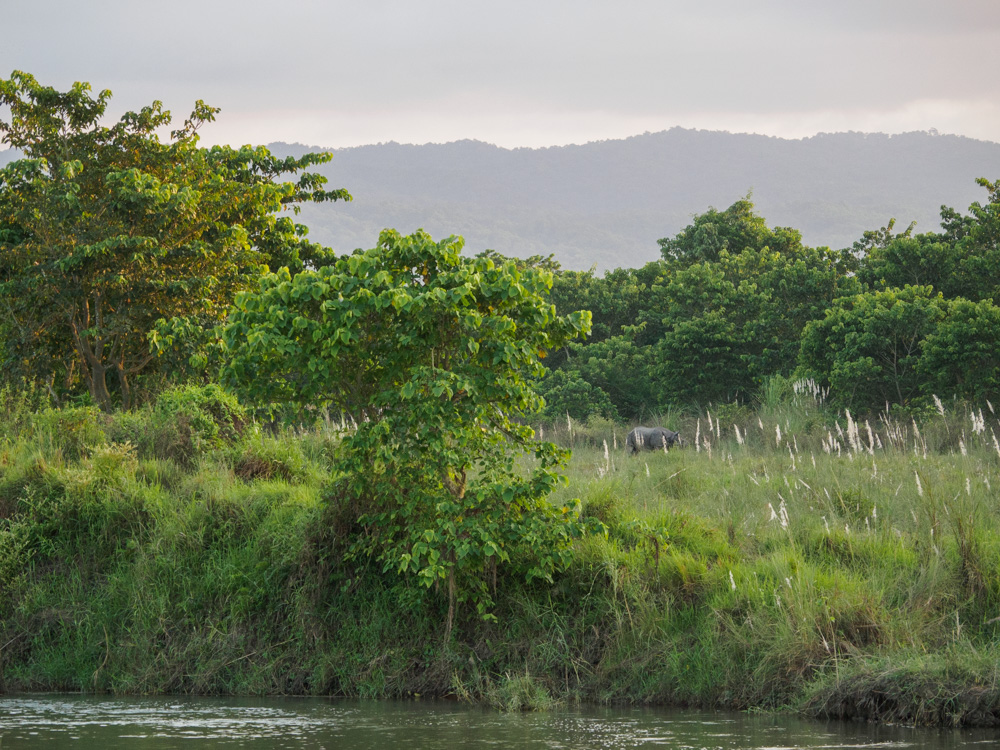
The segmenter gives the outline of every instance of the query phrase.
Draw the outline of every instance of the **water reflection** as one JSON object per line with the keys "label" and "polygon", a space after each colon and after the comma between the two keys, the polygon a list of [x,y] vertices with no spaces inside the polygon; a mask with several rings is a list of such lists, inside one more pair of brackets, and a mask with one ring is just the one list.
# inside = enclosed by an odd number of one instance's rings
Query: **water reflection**
{"label": "water reflection", "polygon": [[700,750],[797,750],[801,748],[927,748],[937,750],[1000,746],[1000,730],[930,730],[837,723],[809,722],[786,717],[626,708],[578,708],[535,714],[506,715],[448,702],[361,702],[300,699],[108,698],[48,695],[0,697],[0,750],[17,748],[68,747],[80,750],[109,750],[116,748],[202,750],[209,747],[242,747],[272,750],[280,748],[352,748],[378,750],[478,747],[497,748],[603,749],[661,747]]}

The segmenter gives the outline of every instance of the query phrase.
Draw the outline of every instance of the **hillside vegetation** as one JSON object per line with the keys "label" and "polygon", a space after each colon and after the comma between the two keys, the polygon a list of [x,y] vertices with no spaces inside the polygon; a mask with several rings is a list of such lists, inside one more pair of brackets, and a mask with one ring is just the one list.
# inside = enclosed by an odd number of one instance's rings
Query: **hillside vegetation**
{"label": "hillside vegetation", "polygon": [[[409,233],[421,227],[437,237],[460,231],[473,254],[489,248],[517,257],[552,254],[566,269],[607,271],[616,267],[637,267],[658,257],[657,239],[678,233],[710,205],[722,210],[750,192],[761,213],[777,226],[797,227],[807,245],[837,249],[849,247],[867,230],[883,226],[893,217],[904,227],[916,220],[919,233],[938,230],[941,204],[963,208],[979,198],[974,179],[1000,174],[1000,144],[955,136],[919,132],[896,135],[853,133],[822,134],[797,141],[757,135],[674,128],[619,140],[537,149],[506,149],[479,142],[414,145],[388,143],[333,150],[333,160],[319,170],[334,183],[349,185],[355,200],[348,206],[309,206],[303,214],[312,239],[343,252],[366,246],[385,226]],[[276,154],[299,156],[317,148],[279,143],[269,145]]]}

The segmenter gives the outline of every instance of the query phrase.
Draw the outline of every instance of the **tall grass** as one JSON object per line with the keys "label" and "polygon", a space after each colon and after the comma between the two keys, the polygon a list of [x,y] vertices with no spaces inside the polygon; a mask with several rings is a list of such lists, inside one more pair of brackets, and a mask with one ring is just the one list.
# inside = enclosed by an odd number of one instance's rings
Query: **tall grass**
{"label": "tall grass", "polygon": [[[631,660],[637,652],[656,655],[657,666],[629,673],[629,682],[612,696],[746,706],[796,705],[813,713],[900,721],[993,722],[1000,718],[995,676],[1000,615],[1000,505],[992,488],[1000,481],[1000,424],[990,405],[938,404],[918,415],[891,412],[865,417],[827,411],[819,391],[802,388],[778,397],[766,395],[755,411],[741,405],[719,405],[666,425],[689,437],[687,448],[606,459],[602,450],[577,442],[566,495],[580,494],[584,513],[594,513],[608,524],[610,535],[588,551],[632,575],[640,592],[631,603],[633,615],[646,602],[648,622],[634,617],[629,636],[649,635],[623,649]],[[951,676],[946,712],[912,684],[932,682],[953,659],[964,666],[964,694]],[[659,529],[666,544],[654,563],[638,529]],[[901,660],[896,677],[880,679],[893,654]],[[984,684],[993,713],[984,716]],[[869,692],[876,683],[883,698],[875,701]]]}
{"label": "tall grass", "polygon": [[710,405],[663,420],[686,438],[686,447],[629,456],[623,443],[628,427],[601,420],[545,426],[545,436],[574,448],[566,485],[552,502],[581,498],[582,513],[601,521],[608,532],[580,540],[572,566],[551,584],[499,577],[494,622],[463,611],[451,642],[444,643],[440,626],[447,600],[414,596],[413,584],[364,560],[344,561],[341,551],[354,528],[348,511],[325,497],[337,430],[322,421],[313,429],[264,431],[218,395],[185,393],[126,416],[40,408],[7,392],[0,401],[8,416],[0,456],[0,687],[122,692],[299,693],[393,696],[447,693],[512,709],[545,707],[555,700],[631,701],[745,708],[792,708],[815,714],[930,723],[994,723],[1000,720],[997,666],[1000,661],[1000,511],[992,488],[1000,485],[1000,424],[990,405],[936,404],[921,413],[831,414],[817,390],[778,382],[755,404]]}

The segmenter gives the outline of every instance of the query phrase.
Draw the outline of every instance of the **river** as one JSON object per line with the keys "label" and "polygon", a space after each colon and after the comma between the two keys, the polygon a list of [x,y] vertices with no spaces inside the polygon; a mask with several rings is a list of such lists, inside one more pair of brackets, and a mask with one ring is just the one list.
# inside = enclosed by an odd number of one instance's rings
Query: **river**
{"label": "river", "polygon": [[724,750],[791,750],[795,748],[923,748],[940,749],[1000,747],[1000,730],[934,730],[832,722],[813,722],[782,716],[616,707],[577,707],[531,714],[504,714],[460,704],[439,701],[369,702],[318,699],[122,698],[40,695],[0,696],[0,750],[35,748],[182,750],[235,747],[268,750],[294,748],[380,750],[425,750],[473,747],[498,748],[604,749],[658,747]]}

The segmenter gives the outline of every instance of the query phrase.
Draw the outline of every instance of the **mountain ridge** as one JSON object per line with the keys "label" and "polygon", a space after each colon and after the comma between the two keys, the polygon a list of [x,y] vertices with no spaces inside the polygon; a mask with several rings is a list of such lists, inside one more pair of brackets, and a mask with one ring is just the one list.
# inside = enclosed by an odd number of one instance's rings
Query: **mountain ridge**
{"label": "mountain ridge", "polygon": [[[407,234],[421,227],[437,238],[453,234],[464,236],[469,254],[488,249],[519,257],[553,254],[566,268],[605,270],[621,266],[638,266],[659,257],[658,239],[673,236],[711,206],[721,210],[748,194],[770,226],[788,226],[801,231],[806,245],[848,247],[866,231],[883,227],[893,217],[901,228],[916,220],[918,233],[938,230],[942,204],[964,212],[973,201],[986,201],[985,191],[975,183],[976,178],[1000,179],[1000,143],[926,130],[895,134],[857,132],[821,133],[800,139],[675,127],[621,138],[538,148],[510,148],[471,139],[442,143],[410,144],[390,142],[334,149],[279,141],[267,145],[277,156],[298,155],[310,151],[331,151],[332,161],[316,169],[329,178],[331,187],[346,187],[355,201],[305,206],[299,220],[310,228],[310,238],[341,252],[375,245],[380,230],[389,226]],[[14,157],[0,151],[0,166]]]}
{"label": "mountain ridge", "polygon": [[[626,138],[541,148],[507,148],[473,140],[417,145],[391,142],[330,150],[334,159],[320,169],[335,187],[347,187],[356,199],[351,203],[307,207],[302,216],[314,239],[342,251],[374,245],[379,229],[390,226],[406,233],[422,227],[435,236],[464,235],[469,253],[489,248],[511,255],[553,254],[566,268],[637,266],[659,257],[658,238],[673,236],[710,207],[723,209],[749,193],[770,226],[789,226],[801,231],[807,245],[848,247],[867,230],[878,229],[894,217],[900,227],[917,220],[917,232],[937,230],[942,204],[964,212],[972,201],[985,200],[985,192],[974,182],[977,177],[1000,179],[1000,144],[959,136],[925,132],[894,134],[848,132],[817,135],[795,140],[761,135],[675,128]],[[268,146],[278,154],[298,154],[316,148],[276,142]]]}

